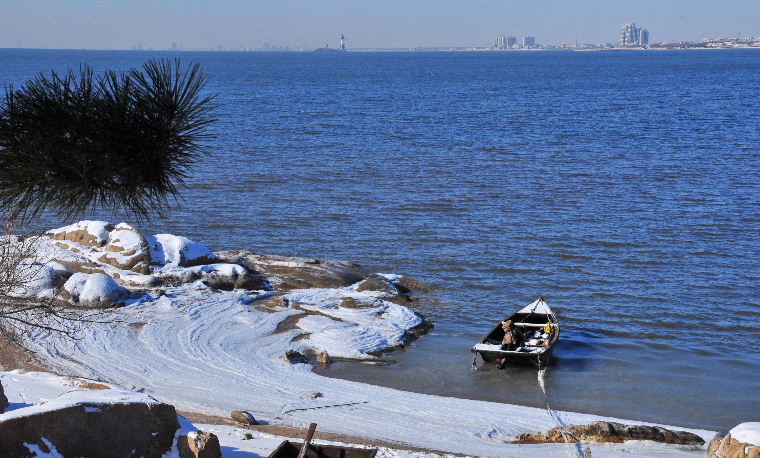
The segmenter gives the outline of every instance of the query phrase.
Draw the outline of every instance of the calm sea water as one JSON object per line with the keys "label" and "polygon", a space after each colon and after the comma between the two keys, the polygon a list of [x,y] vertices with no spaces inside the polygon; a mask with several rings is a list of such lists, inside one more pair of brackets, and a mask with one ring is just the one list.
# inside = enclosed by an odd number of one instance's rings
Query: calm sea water
{"label": "calm sea water", "polygon": [[[470,370],[470,346],[498,320],[542,294],[556,311],[563,327],[556,363],[547,373],[547,387],[554,408],[725,430],[742,421],[759,420],[760,217],[759,52],[743,50],[676,52],[406,53],[180,53],[182,60],[202,63],[220,106],[210,154],[194,167],[182,208],[142,226],[149,230],[187,235],[217,249],[243,248],[258,252],[356,261],[375,271],[403,273],[436,286],[419,310],[436,322],[434,331],[392,356],[396,364],[381,367],[336,362],[326,374],[416,391],[537,406],[543,402],[533,368]],[[0,50],[0,84],[20,83],[39,72],[87,63],[98,69],[125,69],[166,53]],[[103,213],[94,216],[115,221],[120,215]]]}

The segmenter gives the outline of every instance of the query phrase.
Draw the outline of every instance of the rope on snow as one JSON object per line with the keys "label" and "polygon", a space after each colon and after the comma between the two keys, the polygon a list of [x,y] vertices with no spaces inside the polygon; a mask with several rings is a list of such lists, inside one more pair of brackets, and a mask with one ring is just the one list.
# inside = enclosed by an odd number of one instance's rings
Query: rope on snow
{"label": "rope on snow", "polygon": [[577,438],[574,438],[578,441],[574,450],[569,440],[568,436],[572,435],[561,423],[556,412],[550,405],[548,395],[545,388],[544,377],[546,370],[546,365],[542,363],[540,354],[538,358],[539,367],[537,375],[537,379],[540,387],[543,393],[547,413],[552,419],[557,426],[567,446],[571,456],[574,456],[578,458],[592,458],[590,449],[587,444],[585,448],[581,449],[581,441]]}

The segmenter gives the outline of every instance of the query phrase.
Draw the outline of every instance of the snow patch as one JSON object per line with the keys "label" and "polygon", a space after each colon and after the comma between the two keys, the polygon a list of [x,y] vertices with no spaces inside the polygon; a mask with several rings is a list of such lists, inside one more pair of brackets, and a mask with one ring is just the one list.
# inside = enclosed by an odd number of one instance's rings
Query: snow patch
{"label": "snow patch", "polygon": [[[95,411],[86,409],[97,409],[97,405],[116,404],[123,404],[142,403],[152,405],[159,404],[156,400],[146,394],[129,391],[122,389],[113,388],[108,390],[78,390],[61,393],[58,397],[39,404],[17,409],[0,414],[0,422],[8,420],[71,407],[80,406],[84,407],[88,412]],[[12,393],[12,390],[7,390]]]}
{"label": "snow patch", "polygon": [[26,443],[22,444],[33,454],[33,458],[66,458],[61,454],[60,454],[52,443],[52,442],[42,436],[41,440],[50,451],[49,453],[43,452],[40,447],[35,444],[30,444]]}
{"label": "snow patch", "polygon": [[740,442],[751,444],[756,446],[760,446],[760,422],[746,422],[738,425],[729,431],[731,437]]}

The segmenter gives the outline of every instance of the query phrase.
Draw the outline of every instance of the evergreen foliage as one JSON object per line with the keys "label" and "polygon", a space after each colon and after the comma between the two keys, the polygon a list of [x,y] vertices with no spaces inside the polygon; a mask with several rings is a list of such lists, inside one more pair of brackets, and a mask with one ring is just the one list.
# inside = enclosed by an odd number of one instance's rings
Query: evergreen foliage
{"label": "evergreen foliage", "polygon": [[162,213],[167,206],[169,197],[175,197],[187,174],[188,167],[204,152],[204,141],[212,137],[205,129],[212,123],[212,97],[202,95],[206,80],[199,64],[183,68],[178,60],[150,60],[142,68],[120,73],[109,71],[96,76],[90,67],[84,65],[77,74],[70,69],[64,74],[39,75],[18,89],[7,88],[4,100],[0,101],[0,209],[7,217],[26,219],[49,209],[59,216],[74,217],[96,207],[121,208],[139,218],[147,218],[151,212]]}

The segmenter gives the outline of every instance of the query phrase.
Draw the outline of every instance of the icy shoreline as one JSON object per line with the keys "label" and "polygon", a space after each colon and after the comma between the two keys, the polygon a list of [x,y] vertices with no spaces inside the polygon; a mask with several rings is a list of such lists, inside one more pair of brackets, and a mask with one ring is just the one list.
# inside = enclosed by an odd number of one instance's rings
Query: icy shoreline
{"label": "icy shoreline", "polygon": [[[106,264],[99,244],[113,236],[104,223],[90,222],[79,227],[92,234],[95,246],[67,240],[40,239],[38,252],[45,262],[58,258],[71,268],[73,261],[103,271],[133,293],[122,298],[124,306],[106,312],[115,322],[90,325],[80,340],[74,341],[42,331],[30,333],[28,342],[48,366],[60,373],[107,381],[151,395],[182,410],[226,417],[233,410],[247,410],[269,423],[302,426],[316,421],[323,430],[449,452],[492,457],[521,456],[567,456],[566,444],[523,445],[510,443],[516,434],[543,431],[556,425],[543,409],[414,393],[315,375],[310,364],[291,364],[282,358],[286,349],[312,353],[321,348],[333,356],[368,359],[377,351],[403,344],[410,330],[420,324],[421,318],[408,307],[391,301],[391,292],[360,288],[359,282],[337,287],[290,288],[286,294],[273,296],[272,290],[221,289],[210,286],[213,275],[240,278],[242,263],[223,263],[206,249],[174,236],[144,238],[151,241],[152,264],[140,273]],[[623,453],[652,456],[703,456],[705,449],[632,442],[620,444],[592,445],[594,456],[618,456]],[[582,424],[601,420],[640,423],[580,413],[558,412],[564,424]],[[291,269],[268,278],[269,283],[290,282],[298,287]],[[156,286],[152,282],[162,276],[190,280]],[[707,442],[715,435],[713,431],[686,429],[701,436]],[[186,265],[193,256],[206,258],[203,265]],[[390,285],[395,277],[375,276],[376,282]],[[280,263],[283,270],[298,268],[285,260],[267,260]],[[248,267],[264,260],[248,255]],[[290,317],[297,327],[281,326]],[[38,294],[51,294],[42,283]]]}

